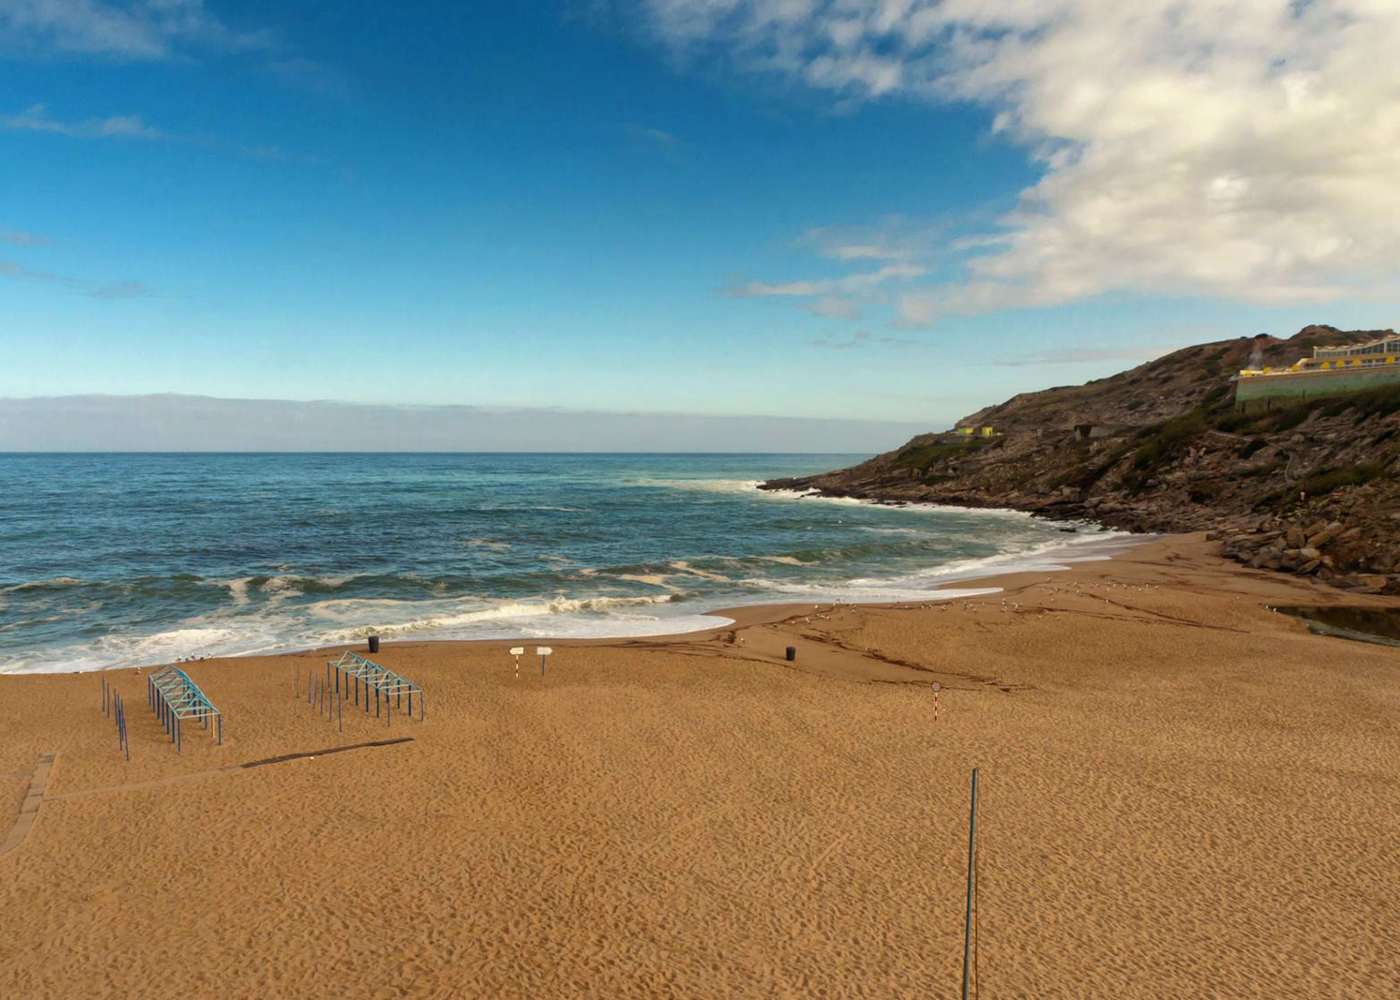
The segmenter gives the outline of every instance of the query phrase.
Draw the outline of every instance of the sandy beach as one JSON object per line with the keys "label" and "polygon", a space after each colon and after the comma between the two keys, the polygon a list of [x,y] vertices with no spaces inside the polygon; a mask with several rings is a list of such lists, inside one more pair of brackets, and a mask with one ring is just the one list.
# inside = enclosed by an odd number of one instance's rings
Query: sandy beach
{"label": "sandy beach", "polygon": [[[960,979],[969,770],[981,768],[977,983],[982,997],[1390,998],[1400,994],[1400,650],[1313,635],[1269,604],[1384,602],[1226,563],[1200,536],[1176,536],[1064,572],[1000,577],[998,595],[924,605],[746,610],[734,643],[723,630],[665,639],[558,643],[545,675],[529,657],[517,676],[505,643],[387,643],[376,658],[426,688],[426,720],[345,710],[343,733],[293,690],[324,671],[326,652],[197,662],[185,668],[227,715],[224,745],[191,726],[178,756],[145,704],[145,671],[107,673],[129,706],[131,761],[120,757],[94,674],[0,676],[0,997],[955,997]],[[29,780],[48,753],[56,754],[37,802]]]}

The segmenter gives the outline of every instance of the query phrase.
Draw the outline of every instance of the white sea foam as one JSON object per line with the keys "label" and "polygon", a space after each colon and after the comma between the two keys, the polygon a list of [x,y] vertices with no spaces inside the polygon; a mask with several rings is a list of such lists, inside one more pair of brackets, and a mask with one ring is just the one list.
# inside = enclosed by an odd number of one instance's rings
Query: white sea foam
{"label": "white sea foam", "polygon": [[501,540],[482,538],[471,538],[464,541],[464,544],[469,547],[489,550],[494,551],[504,551],[508,550],[512,547],[510,543]]}
{"label": "white sea foam", "polygon": [[714,582],[726,583],[731,582],[731,578],[714,572],[695,567],[686,561],[676,560],[668,564],[671,568],[682,574]]}
{"label": "white sea foam", "polygon": [[816,502],[826,504],[961,516],[971,519],[984,518],[999,518],[1027,521],[1033,518],[1032,513],[1006,508],[972,508],[945,504],[914,502],[888,503],[861,498],[823,495],[819,490],[760,489],[762,480],[720,479],[685,479],[639,478],[630,481],[634,485],[693,491],[744,494],[770,500]]}
{"label": "white sea foam", "polygon": [[357,641],[370,633],[397,639],[600,638],[682,633],[732,625],[731,619],[702,613],[660,613],[672,600],[672,594],[641,596],[609,596],[493,602],[473,606],[446,600],[414,601],[343,599],[319,602],[299,608],[265,606],[249,613],[199,615],[152,634],[111,636],[5,660],[0,673],[76,672],[167,663],[192,658],[271,654]]}
{"label": "white sea foam", "polygon": [[1,588],[0,593],[14,593],[40,589],[63,588],[83,585],[84,581],[76,578],[62,576],[44,580],[29,581]]}
{"label": "white sea foam", "polygon": [[226,587],[234,604],[238,606],[243,606],[249,604],[248,587],[254,577],[243,577],[234,579],[210,581],[216,585]]}

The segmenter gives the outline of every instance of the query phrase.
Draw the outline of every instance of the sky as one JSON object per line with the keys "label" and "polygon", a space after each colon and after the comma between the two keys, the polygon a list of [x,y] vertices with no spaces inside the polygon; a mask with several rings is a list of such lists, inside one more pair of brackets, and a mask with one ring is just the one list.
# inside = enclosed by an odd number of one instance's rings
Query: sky
{"label": "sky", "polygon": [[939,427],[1018,392],[1101,377],[1189,343],[1330,323],[1343,328],[1391,328],[1400,314],[1400,72],[1400,4],[1386,0],[720,0],[581,0],[503,4],[176,0],[0,0],[0,397],[171,393],[240,398],[876,420]]}

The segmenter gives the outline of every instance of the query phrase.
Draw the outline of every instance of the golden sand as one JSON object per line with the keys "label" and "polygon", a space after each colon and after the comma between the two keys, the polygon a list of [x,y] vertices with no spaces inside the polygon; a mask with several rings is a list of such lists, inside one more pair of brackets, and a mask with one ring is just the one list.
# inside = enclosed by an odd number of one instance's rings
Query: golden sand
{"label": "golden sand", "polygon": [[[292,693],[295,672],[323,673],[326,653],[199,662],[186,668],[228,715],[223,747],[192,726],[178,757],[145,705],[145,677],[130,669],[107,674],[129,705],[132,760],[121,760],[95,675],[0,676],[0,844],[14,823],[40,753],[58,752],[29,835],[0,859],[0,997],[954,997],[960,976],[969,769],[982,774],[977,962],[982,997],[1397,997],[1400,983],[1400,650],[1315,636],[1265,604],[1344,599],[1311,583],[1245,571],[1214,558],[1200,538],[1175,538],[1064,573],[1005,577],[1000,595],[935,605],[751,612],[734,645],[721,632],[665,640],[559,644],[545,675],[527,658],[517,681],[505,644],[391,643],[377,658],[428,689],[426,722],[346,711],[344,733]],[[243,768],[268,757],[402,737],[410,741]],[[943,684],[936,720],[930,681]]]}

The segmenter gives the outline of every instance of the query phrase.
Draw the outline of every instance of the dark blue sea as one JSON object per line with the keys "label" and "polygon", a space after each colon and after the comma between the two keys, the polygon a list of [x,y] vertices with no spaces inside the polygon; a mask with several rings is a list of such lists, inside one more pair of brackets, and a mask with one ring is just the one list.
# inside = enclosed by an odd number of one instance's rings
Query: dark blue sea
{"label": "dark blue sea", "polygon": [[181,658],[311,648],[366,636],[445,638],[625,636],[694,630],[718,624],[709,610],[748,603],[926,598],[938,585],[1006,569],[1043,567],[1081,558],[1102,558],[1118,538],[1086,527],[1076,535],[1018,513],[931,507],[895,508],[758,491],[757,481],[848,466],[865,455],[243,454],[0,455],[0,672],[79,670],[170,662]]}

